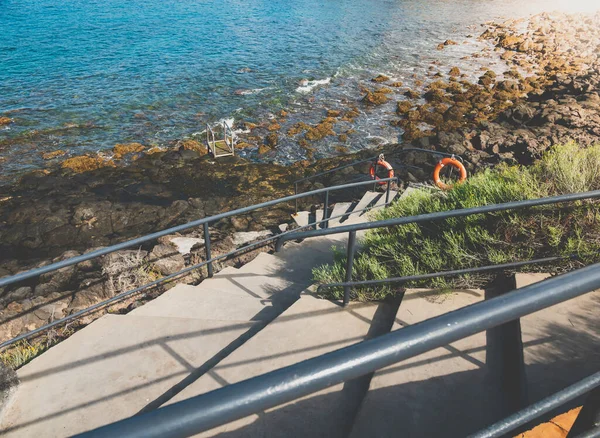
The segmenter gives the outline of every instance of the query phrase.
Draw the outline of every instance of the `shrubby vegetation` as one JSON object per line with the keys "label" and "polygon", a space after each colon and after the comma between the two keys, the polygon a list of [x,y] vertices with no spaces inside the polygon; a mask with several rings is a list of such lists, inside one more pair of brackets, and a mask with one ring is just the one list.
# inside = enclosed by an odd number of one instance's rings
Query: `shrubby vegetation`
{"label": "shrubby vegetation", "polygon": [[[570,203],[425,223],[377,229],[369,232],[362,241],[362,249],[355,257],[353,280],[381,279],[518,261],[557,255],[579,255],[578,260],[565,260],[552,266],[525,267],[527,271],[538,269],[558,272],[600,259],[594,254],[600,251],[600,216],[598,212],[599,200]],[[583,149],[573,143],[551,149],[540,161],[529,167],[515,166],[503,166],[482,171],[448,192],[434,192],[418,191],[377,214],[378,220],[472,207],[577,192],[600,189],[600,145]],[[336,253],[335,264],[317,267],[312,273],[319,283],[343,282],[345,271],[345,254],[334,249]],[[490,280],[490,276],[464,276],[458,279],[437,279],[419,284],[434,287],[463,286],[480,286]],[[399,285],[355,288],[353,299],[364,301],[381,299],[399,289]],[[338,299],[342,297],[342,288],[323,291],[327,298]]]}

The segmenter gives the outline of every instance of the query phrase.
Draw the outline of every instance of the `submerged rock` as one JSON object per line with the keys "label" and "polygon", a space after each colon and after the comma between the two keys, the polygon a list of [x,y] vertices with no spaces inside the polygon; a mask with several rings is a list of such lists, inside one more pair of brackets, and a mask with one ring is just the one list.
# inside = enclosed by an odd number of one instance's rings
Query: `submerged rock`
{"label": "submerged rock", "polygon": [[271,148],[276,147],[279,141],[279,137],[277,133],[275,132],[271,132],[273,133],[268,134],[265,139],[265,144]]}
{"label": "submerged rock", "polygon": [[57,150],[55,151],[44,153],[42,154],[42,158],[45,160],[49,160],[66,155],[66,151],[61,150]]}
{"label": "submerged rock", "polygon": [[103,157],[97,156],[84,155],[70,158],[61,163],[61,168],[71,170],[77,173],[87,172],[105,167],[115,167],[115,163],[111,160],[102,158]]}
{"label": "submerged rock", "polygon": [[382,74],[381,74],[376,77],[370,80],[373,82],[378,83],[386,82],[390,80],[390,78],[389,77]]}
{"label": "submerged rock", "polygon": [[457,45],[458,43],[452,40],[448,39],[442,43],[438,44],[437,48],[438,50],[442,50],[447,46],[453,45]]}
{"label": "submerged rock", "polygon": [[116,144],[113,149],[114,158],[119,159],[123,158],[127,154],[135,153],[143,151],[146,147],[139,143],[127,143],[125,144]]}
{"label": "submerged rock", "polygon": [[372,105],[380,105],[384,104],[389,101],[388,92],[381,89],[373,91],[365,90],[367,94],[363,97],[362,101],[367,104]]}

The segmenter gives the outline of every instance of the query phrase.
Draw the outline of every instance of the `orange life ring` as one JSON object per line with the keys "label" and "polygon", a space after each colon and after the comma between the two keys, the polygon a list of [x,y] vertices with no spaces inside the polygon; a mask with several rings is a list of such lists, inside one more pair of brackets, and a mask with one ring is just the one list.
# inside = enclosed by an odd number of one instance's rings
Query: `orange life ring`
{"label": "orange life ring", "polygon": [[[394,178],[394,171],[391,165],[386,161],[382,158],[379,158],[375,164],[371,163],[371,166],[369,171],[371,179],[377,180],[381,179],[376,175],[376,167],[382,167],[387,170],[387,178]],[[377,184],[384,185],[388,183],[388,181],[384,181]]]}
{"label": "orange life ring", "polygon": [[435,183],[440,189],[447,190],[451,189],[454,186],[443,183],[440,178],[440,172],[443,167],[449,165],[454,167],[459,170],[460,174],[458,183],[463,182],[467,179],[467,173],[466,169],[463,164],[459,161],[453,158],[446,157],[441,160],[436,166],[434,170],[433,177]]}

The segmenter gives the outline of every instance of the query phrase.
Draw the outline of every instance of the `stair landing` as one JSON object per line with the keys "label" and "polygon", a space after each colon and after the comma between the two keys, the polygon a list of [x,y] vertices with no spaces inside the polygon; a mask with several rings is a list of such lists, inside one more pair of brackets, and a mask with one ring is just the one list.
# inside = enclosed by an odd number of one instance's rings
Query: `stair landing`
{"label": "stair landing", "polygon": [[[355,303],[344,309],[337,304],[308,295],[303,295],[297,302],[259,333],[219,364],[208,374],[202,377],[179,394],[169,404],[201,394],[311,358],[362,341],[373,328],[372,323],[376,318],[377,304],[367,304]],[[351,384],[340,384],[290,403],[233,422],[200,434],[205,437],[219,436],[254,437],[341,437],[347,435],[348,429],[344,431],[344,426],[349,427],[361,400],[353,396]]]}

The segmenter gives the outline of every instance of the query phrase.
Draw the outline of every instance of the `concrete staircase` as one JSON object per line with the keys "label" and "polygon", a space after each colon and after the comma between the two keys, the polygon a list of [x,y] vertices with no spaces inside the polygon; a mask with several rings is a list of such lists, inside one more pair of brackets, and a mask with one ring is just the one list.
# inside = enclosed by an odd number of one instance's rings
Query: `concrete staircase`
{"label": "concrete staircase", "polygon": [[[263,253],[239,269],[228,267],[197,286],[178,285],[154,300],[124,315],[106,315],[43,354],[19,370],[20,385],[14,397],[2,414],[0,431],[6,436],[67,436],[95,428],[177,400],[333,350],[387,331],[378,329],[383,324],[375,318],[380,304],[356,305],[344,310],[338,304],[311,297],[312,268],[333,261],[332,246],[346,246],[347,235],[338,235],[311,239],[299,244],[291,242],[278,254]],[[331,431],[339,427],[333,411],[339,408],[338,419],[357,409],[359,398],[347,404],[342,402],[344,391],[339,388],[328,390],[326,399],[337,398],[336,407],[319,422],[309,422],[312,434],[321,429]],[[323,403],[306,403],[306,416]],[[334,205],[336,211],[348,210],[349,204]],[[370,219],[362,213],[355,219],[362,222]],[[252,422],[248,419],[236,427]],[[315,400],[322,400],[321,395],[315,395]]]}
{"label": "concrete staircase", "polygon": [[[197,286],[179,285],[126,315],[106,315],[57,345],[19,370],[20,386],[0,418],[0,432],[7,437],[70,436],[292,364],[481,301],[489,293],[477,290],[438,291],[413,289],[405,292],[400,302],[353,304],[344,309],[337,303],[314,298],[311,271],[315,266],[333,261],[331,246],[345,247],[347,235],[333,235],[288,244],[277,254],[263,253],[241,268],[226,268]],[[515,338],[514,324],[499,331],[479,334],[364,377],[206,432],[200,436],[271,437],[411,437],[464,436],[506,415],[516,400],[532,402],[600,368],[598,345],[600,330],[593,313],[600,301],[598,292],[522,319]],[[370,220],[368,215],[349,212],[383,207],[382,194],[369,192],[356,204],[335,204],[330,227]],[[507,401],[507,385],[519,388],[519,395]],[[542,277],[516,277],[518,287]],[[512,350],[498,347],[497,337],[508,340]],[[542,384],[542,389],[533,389],[533,383]],[[297,216],[310,218],[307,211]]]}
{"label": "concrete staircase", "polygon": [[[337,203],[332,210],[330,206],[328,217],[331,218],[327,225],[330,228],[350,223],[355,223],[364,221],[365,214],[369,211],[376,211],[386,206],[386,192],[381,193],[373,191],[367,191],[357,203]],[[320,221],[325,219],[323,209],[318,209],[313,213],[306,211],[300,211],[291,216],[298,227],[307,227],[309,224],[318,223],[317,228],[325,228],[326,224]],[[390,190],[388,202],[392,202],[398,194],[398,191]]]}

